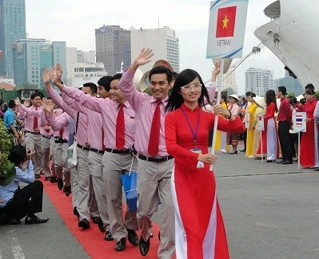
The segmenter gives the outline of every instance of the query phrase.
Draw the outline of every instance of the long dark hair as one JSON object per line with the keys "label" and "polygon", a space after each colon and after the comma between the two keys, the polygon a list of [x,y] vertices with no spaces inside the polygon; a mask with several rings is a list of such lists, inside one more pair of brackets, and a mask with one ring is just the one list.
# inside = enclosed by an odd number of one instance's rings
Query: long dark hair
{"label": "long dark hair", "polygon": [[195,70],[190,69],[186,69],[181,72],[180,72],[175,81],[174,84],[172,91],[165,109],[166,113],[177,109],[180,108],[184,100],[181,94],[181,87],[186,85],[193,81],[196,78],[198,78],[202,87],[201,95],[198,100],[199,107],[203,107],[205,104],[205,98],[207,101],[207,103],[210,103],[208,92],[200,76]]}
{"label": "long dark hair", "polygon": [[275,91],[270,89],[270,91],[269,89],[266,93],[266,105],[269,106],[271,102],[272,103],[273,102],[275,104],[276,112],[278,112],[277,104],[276,99],[276,95]]}

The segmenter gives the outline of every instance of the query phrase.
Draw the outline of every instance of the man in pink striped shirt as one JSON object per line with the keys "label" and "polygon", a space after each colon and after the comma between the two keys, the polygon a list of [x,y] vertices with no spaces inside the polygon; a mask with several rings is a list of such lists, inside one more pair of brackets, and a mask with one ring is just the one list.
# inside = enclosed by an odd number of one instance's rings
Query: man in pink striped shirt
{"label": "man in pink striped shirt", "polygon": [[[162,259],[171,259],[175,250],[174,213],[170,180],[172,172],[174,160],[167,152],[164,134],[164,125],[165,113],[164,109],[167,103],[169,90],[172,86],[172,73],[168,68],[163,66],[155,67],[149,72],[150,90],[152,96],[140,92],[134,87],[133,82],[134,74],[139,66],[149,63],[152,56],[152,51],[143,49],[139,56],[135,59],[133,63],[124,73],[119,85],[124,95],[135,111],[136,117],[136,124],[135,147],[139,155],[138,168],[138,211],[137,215],[141,236],[139,243],[140,252],[144,256],[148,253],[150,245],[150,239],[152,228],[151,216],[157,211],[159,198],[162,201],[161,208],[162,210],[160,226],[160,245],[158,251],[158,257]],[[158,139],[151,139],[151,129],[158,105],[160,110],[160,116],[158,124],[159,132]],[[152,142],[157,142],[157,150],[153,152]]]}
{"label": "man in pink striped shirt", "polygon": [[[134,143],[135,127],[135,113],[121,92],[118,86],[121,75],[116,75],[111,79],[110,92],[112,100],[97,98],[93,98],[76,89],[57,84],[61,91],[72,98],[82,106],[89,108],[93,111],[101,113],[103,121],[105,153],[103,157],[103,161],[104,181],[107,187],[110,219],[110,227],[111,233],[116,242],[115,251],[123,251],[126,247],[126,235],[131,245],[138,246],[138,239],[135,231],[138,227],[137,225],[136,212],[126,211],[126,220],[125,225],[122,218],[122,187],[120,177],[123,172],[129,171],[132,159],[134,159],[131,154],[131,149]],[[121,104],[123,105],[124,119],[124,131],[125,137],[124,146],[119,149],[116,143],[117,136],[116,135],[118,121],[117,120]],[[136,169],[136,160],[133,164],[133,169]],[[107,235],[105,240],[111,240]]]}
{"label": "man in pink striped shirt", "polygon": [[35,177],[40,179],[40,174],[42,171],[42,152],[41,143],[40,124],[40,120],[42,112],[42,99],[43,95],[39,92],[36,92],[31,95],[32,106],[28,108],[21,104],[17,98],[18,114],[18,118],[25,120],[24,126],[25,138],[26,148],[31,151],[35,152],[34,157]]}

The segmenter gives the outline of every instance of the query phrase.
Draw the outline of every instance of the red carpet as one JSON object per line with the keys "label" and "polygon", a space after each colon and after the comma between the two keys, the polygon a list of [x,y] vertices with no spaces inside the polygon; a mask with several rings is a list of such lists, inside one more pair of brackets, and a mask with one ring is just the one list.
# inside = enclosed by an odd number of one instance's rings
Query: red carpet
{"label": "red carpet", "polygon": [[89,255],[92,259],[124,259],[131,258],[129,259],[144,258],[153,259],[157,258],[157,250],[159,245],[159,241],[157,237],[159,229],[159,226],[154,224],[153,229],[153,233],[154,237],[151,240],[151,245],[150,250],[146,257],[141,256],[138,247],[133,247],[127,240],[127,246],[125,251],[121,252],[114,251],[115,241],[108,242],[103,239],[105,234],[100,232],[97,225],[91,222],[91,228],[87,230],[82,230],[77,226],[78,222],[77,216],[73,215],[72,199],[71,195],[67,198],[62,191],[59,191],[56,184],[52,184],[48,181],[43,181],[45,191],[48,196],[65,223],[72,233]]}

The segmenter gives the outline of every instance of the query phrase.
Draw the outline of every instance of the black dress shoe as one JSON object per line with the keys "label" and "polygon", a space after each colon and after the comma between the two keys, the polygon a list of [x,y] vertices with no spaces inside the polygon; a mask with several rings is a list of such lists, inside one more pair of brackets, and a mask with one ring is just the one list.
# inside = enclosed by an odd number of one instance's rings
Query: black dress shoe
{"label": "black dress shoe", "polygon": [[106,231],[105,238],[106,241],[113,241],[114,239],[111,233],[109,232],[111,231]]}
{"label": "black dress shoe", "polygon": [[231,154],[238,154],[238,153],[237,149],[236,151],[228,153]]}
{"label": "black dress shoe", "polygon": [[118,251],[124,251],[126,247],[126,240],[127,239],[123,238],[118,242],[117,243],[115,247],[115,250]]}
{"label": "black dress shoe", "polygon": [[45,179],[45,181],[50,181],[50,176],[46,176]]}
{"label": "black dress shoe", "polygon": [[73,214],[77,216],[79,219],[79,213],[76,206],[75,206],[73,210]]}
{"label": "black dress shoe", "polygon": [[41,175],[39,174],[35,174],[35,178],[37,179],[41,178]]}
{"label": "black dress shoe", "polygon": [[319,167],[316,167],[312,170],[316,171],[319,171]]}
{"label": "black dress shoe", "polygon": [[283,161],[282,164],[282,165],[293,164],[293,161],[285,160],[287,161]]}
{"label": "black dress shoe", "polygon": [[142,256],[146,256],[149,251],[150,245],[150,237],[147,241],[143,241],[145,240],[141,237],[139,243],[139,249]]}
{"label": "black dress shoe", "polygon": [[278,164],[281,164],[285,161],[283,160],[275,162]]}
{"label": "black dress shoe", "polygon": [[128,233],[128,241],[134,246],[138,246],[139,243],[138,238],[138,237],[135,231],[130,229],[127,229]]}
{"label": "black dress shoe", "polygon": [[30,216],[27,216],[25,219],[25,224],[29,225],[30,224],[38,224],[45,223],[50,219],[46,218],[48,219],[41,219],[34,215]]}
{"label": "black dress shoe", "polygon": [[100,217],[91,217],[91,221],[92,220],[94,224],[99,224],[99,223],[101,219]]}
{"label": "black dress shoe", "polygon": [[246,152],[246,149],[242,149],[242,150],[239,151],[241,152]]}
{"label": "black dress shoe", "polygon": [[81,227],[83,230],[88,229],[90,228],[90,224],[88,220],[84,218],[85,219],[83,219],[78,222],[78,227]]}
{"label": "black dress shoe", "polygon": [[15,219],[9,215],[5,214],[1,214],[0,217],[0,225],[16,225],[21,223],[21,221],[16,219]]}
{"label": "black dress shoe", "polygon": [[104,226],[104,224],[102,220],[100,219],[99,223],[98,224],[98,225],[100,232],[104,233],[106,230]]}
{"label": "black dress shoe", "polygon": [[59,190],[62,190],[63,186],[63,182],[62,178],[61,178],[57,180],[57,185]]}
{"label": "black dress shoe", "polygon": [[51,176],[50,179],[50,183],[54,183],[57,182],[57,177],[55,176]]}
{"label": "black dress shoe", "polygon": [[265,162],[270,163],[274,162],[274,160],[268,160]]}
{"label": "black dress shoe", "polygon": [[63,191],[67,197],[71,194],[71,186],[64,186],[63,189]]}

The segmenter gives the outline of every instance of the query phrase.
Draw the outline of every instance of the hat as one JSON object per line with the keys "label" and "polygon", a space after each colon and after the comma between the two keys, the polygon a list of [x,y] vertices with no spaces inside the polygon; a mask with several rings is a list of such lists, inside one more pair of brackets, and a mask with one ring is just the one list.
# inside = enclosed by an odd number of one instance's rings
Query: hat
{"label": "hat", "polygon": [[256,103],[257,104],[262,107],[265,108],[266,107],[266,103],[264,97],[256,96],[258,97],[253,97],[253,98]]}
{"label": "hat", "polygon": [[15,165],[13,163],[9,162],[8,163],[6,167],[4,172],[1,172],[0,177],[0,185],[2,185],[4,186],[8,184],[15,178],[16,174]]}
{"label": "hat", "polygon": [[296,97],[297,101],[300,102],[302,98],[303,100],[304,96],[302,95],[300,95]]}
{"label": "hat", "polygon": [[237,100],[238,102],[239,98],[237,94],[233,94],[228,97],[230,98],[231,97]]}

